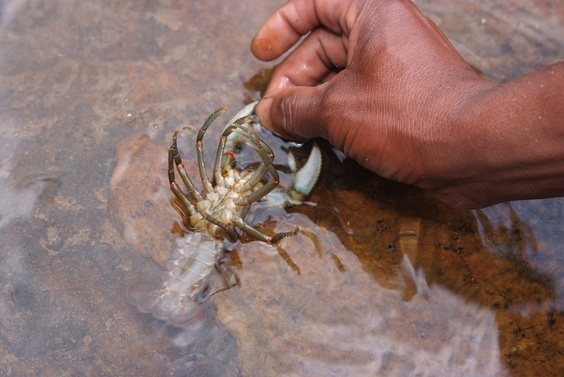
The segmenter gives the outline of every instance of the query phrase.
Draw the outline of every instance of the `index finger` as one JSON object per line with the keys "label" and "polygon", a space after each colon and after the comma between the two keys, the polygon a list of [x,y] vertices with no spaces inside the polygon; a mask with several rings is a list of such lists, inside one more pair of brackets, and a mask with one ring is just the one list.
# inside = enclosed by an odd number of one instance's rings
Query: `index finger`
{"label": "index finger", "polygon": [[340,34],[348,31],[346,15],[355,1],[323,0],[290,0],[269,17],[257,32],[251,44],[252,53],[261,60],[268,61],[275,59],[287,51],[304,35],[322,25],[335,33]]}

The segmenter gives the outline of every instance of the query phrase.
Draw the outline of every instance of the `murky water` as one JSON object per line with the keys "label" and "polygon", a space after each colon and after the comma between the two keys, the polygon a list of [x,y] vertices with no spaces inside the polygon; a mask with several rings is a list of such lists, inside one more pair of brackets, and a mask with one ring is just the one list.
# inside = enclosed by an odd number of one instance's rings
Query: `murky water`
{"label": "murky water", "polygon": [[[191,144],[197,128],[213,110],[227,105],[233,112],[258,94],[244,85],[267,65],[253,59],[248,47],[255,30],[282,1],[159,1],[101,2],[14,0],[1,3],[0,54],[0,103],[2,117],[0,143],[0,375],[17,376],[123,375],[214,376],[363,376],[367,375],[506,376],[561,375],[564,371],[564,200],[560,198],[503,204],[479,211],[454,211],[440,205],[418,190],[379,179],[324,145],[325,171],[310,200],[317,205],[296,207],[265,222],[266,214],[259,210],[249,220],[269,233],[300,227],[301,232],[275,247],[249,240],[233,245],[226,263],[239,284],[214,295],[204,303],[209,316],[201,330],[176,329],[138,311],[126,300],[125,289],[134,281],[155,279],[175,237],[182,233],[179,214],[170,206],[166,178],[166,149],[173,129],[189,124],[181,149],[188,166],[196,159]],[[468,0],[462,2],[418,1],[423,10],[453,38],[467,59],[495,81],[509,79],[564,58],[564,6],[554,2]],[[205,136],[211,162],[220,128],[216,126]],[[277,163],[286,164],[282,143],[271,136],[265,137],[277,150]]]}

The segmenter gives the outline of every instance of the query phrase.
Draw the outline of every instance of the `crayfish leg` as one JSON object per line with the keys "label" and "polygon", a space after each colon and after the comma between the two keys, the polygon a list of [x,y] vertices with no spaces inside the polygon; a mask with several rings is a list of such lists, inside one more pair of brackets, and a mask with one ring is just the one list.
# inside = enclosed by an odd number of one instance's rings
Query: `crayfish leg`
{"label": "crayfish leg", "polygon": [[289,237],[296,235],[300,228],[296,227],[295,230],[288,232],[282,232],[278,233],[273,236],[272,237],[270,242],[271,244],[275,244],[284,238]]}

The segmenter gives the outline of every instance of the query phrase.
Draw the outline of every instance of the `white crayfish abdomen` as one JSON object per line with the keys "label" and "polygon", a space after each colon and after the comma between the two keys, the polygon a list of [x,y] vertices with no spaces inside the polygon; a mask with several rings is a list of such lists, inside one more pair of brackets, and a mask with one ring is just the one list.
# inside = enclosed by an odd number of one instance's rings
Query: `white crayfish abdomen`
{"label": "white crayfish abdomen", "polygon": [[165,264],[166,271],[162,276],[163,284],[157,289],[150,283],[134,283],[128,289],[128,296],[142,312],[151,313],[158,319],[165,320],[178,327],[197,327],[202,324],[205,319],[205,310],[194,299],[213,268],[221,251],[222,244],[213,239],[206,233],[191,233],[179,240],[178,248],[171,254],[171,258]]}

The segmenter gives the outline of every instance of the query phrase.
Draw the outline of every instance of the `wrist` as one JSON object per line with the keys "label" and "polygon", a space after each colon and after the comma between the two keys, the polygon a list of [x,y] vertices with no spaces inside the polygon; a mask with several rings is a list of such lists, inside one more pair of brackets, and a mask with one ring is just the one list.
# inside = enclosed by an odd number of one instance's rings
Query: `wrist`
{"label": "wrist", "polygon": [[427,182],[427,186],[440,199],[456,207],[480,207],[509,200],[538,198],[564,195],[564,105],[564,91],[562,87],[564,80],[564,64],[559,64],[503,84],[498,84],[485,81],[472,83],[466,90],[466,94],[451,109],[446,128],[450,143],[437,166],[432,184]]}
{"label": "wrist", "polygon": [[484,146],[484,139],[488,139],[487,135],[491,132],[489,123],[483,120],[484,110],[488,103],[486,99],[498,90],[499,84],[475,77],[455,84],[456,90],[449,86],[443,95],[436,96],[435,106],[430,108],[428,121],[431,125],[428,129],[433,130],[425,144],[421,157],[424,167],[424,172],[415,184],[423,188],[433,191],[439,191],[462,182],[472,182],[483,176],[487,167],[496,165],[496,156],[488,156],[478,150]]}

